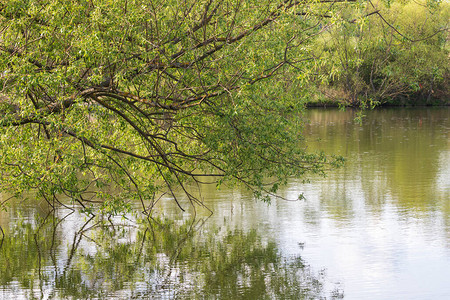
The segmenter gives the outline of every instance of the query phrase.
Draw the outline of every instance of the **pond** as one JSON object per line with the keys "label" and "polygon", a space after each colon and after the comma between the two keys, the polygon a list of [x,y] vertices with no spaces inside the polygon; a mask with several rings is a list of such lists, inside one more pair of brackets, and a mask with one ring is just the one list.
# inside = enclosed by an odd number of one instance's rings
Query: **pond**
{"label": "pond", "polygon": [[238,187],[217,189],[214,185],[200,186],[201,197],[206,206],[214,211],[213,215],[203,208],[192,210],[186,201],[180,204],[187,209],[183,214],[169,198],[161,199],[157,209],[163,216],[148,220],[139,213],[109,219],[93,218],[69,207],[51,211],[47,204],[33,200],[12,202],[7,212],[0,212],[0,225],[5,233],[0,242],[0,299],[57,299],[61,298],[92,299],[338,299],[450,299],[450,107],[436,108],[397,108],[368,111],[361,125],[355,122],[356,113],[352,110],[310,109],[305,116],[309,121],[303,133],[310,150],[322,149],[326,154],[341,154],[347,159],[345,167],[329,172],[327,177],[315,177],[308,181],[292,179],[280,192],[281,197],[294,200],[302,193],[306,200],[294,201],[273,198],[270,205],[254,201],[250,192]]}

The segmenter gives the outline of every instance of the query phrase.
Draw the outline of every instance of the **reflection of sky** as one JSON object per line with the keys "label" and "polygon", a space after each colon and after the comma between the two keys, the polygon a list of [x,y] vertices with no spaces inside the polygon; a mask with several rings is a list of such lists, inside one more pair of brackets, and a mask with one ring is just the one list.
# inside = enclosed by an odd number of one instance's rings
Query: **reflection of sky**
{"label": "reflection of sky", "polygon": [[440,166],[438,174],[436,180],[436,185],[438,190],[442,192],[450,193],[450,150],[445,150],[447,151],[443,151],[440,153],[439,162],[439,166]]}
{"label": "reflection of sky", "polygon": [[[382,211],[373,212],[369,206],[359,207],[351,217],[346,220],[331,218],[326,211],[320,209],[320,189],[313,189],[309,186],[306,203],[290,203],[280,200],[271,207],[256,205],[255,209],[270,219],[271,227],[263,231],[277,240],[282,251],[287,255],[300,254],[316,271],[325,270],[328,282],[327,290],[331,290],[338,282],[344,290],[346,299],[396,299],[400,298],[415,299],[431,298],[436,299],[445,294],[450,295],[450,287],[448,283],[450,276],[450,259],[444,235],[440,234],[443,230],[440,220],[443,216],[431,213],[424,219],[415,218],[396,208],[388,197],[388,204],[384,205]],[[349,202],[359,202],[362,191],[355,184],[347,186],[354,192],[347,198]],[[302,251],[298,243],[305,243]],[[295,193],[295,189],[291,188],[291,192]]]}

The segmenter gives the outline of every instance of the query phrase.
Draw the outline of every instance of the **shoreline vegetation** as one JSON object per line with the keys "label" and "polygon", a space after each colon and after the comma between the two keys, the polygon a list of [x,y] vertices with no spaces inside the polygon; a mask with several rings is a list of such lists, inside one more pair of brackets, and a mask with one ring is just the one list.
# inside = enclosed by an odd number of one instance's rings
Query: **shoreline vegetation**
{"label": "shoreline vegetation", "polygon": [[449,23],[450,7],[448,3],[437,1],[422,2],[412,1],[369,1],[368,5],[347,7],[341,11],[343,20],[329,28],[311,43],[316,54],[310,73],[299,75],[300,87],[307,90],[305,97],[308,107],[333,106],[372,108],[379,106],[446,106],[450,105],[449,31]]}
{"label": "shoreline vegetation", "polygon": [[337,89],[331,86],[321,86],[309,99],[305,100],[305,107],[310,108],[319,107],[352,107],[356,108],[395,107],[413,107],[436,106],[450,106],[450,95],[449,80],[447,79],[438,87],[430,90],[423,89],[409,94],[399,95],[391,99],[380,101],[370,101],[371,97],[361,96],[357,102],[353,102],[350,95],[343,89]]}
{"label": "shoreline vegetation", "polygon": [[[450,106],[450,98],[448,95],[443,98],[438,99],[438,98],[427,99],[427,96],[404,97],[392,100],[392,101],[381,103],[376,104],[373,108],[382,107],[429,107],[446,106]],[[343,107],[356,108],[361,106],[361,104],[354,105],[345,99],[322,99],[316,100],[306,101],[305,106],[307,108],[320,108],[335,107],[333,108]]]}
{"label": "shoreline vegetation", "polygon": [[[388,103],[382,104],[375,107],[375,108],[390,107],[403,107],[407,108],[411,107],[445,107],[450,106],[450,102],[445,102],[441,103],[416,103],[410,104],[394,103],[396,104]],[[337,102],[329,101],[331,102],[322,101],[320,102],[311,102],[306,104],[306,108],[337,108],[341,107],[352,108],[356,108],[356,106],[348,105],[342,105],[341,103]]]}
{"label": "shoreline vegetation", "polygon": [[357,97],[357,101],[352,100],[351,93],[347,92],[344,88],[337,88],[330,85],[325,86],[313,87],[316,91],[311,93],[309,98],[305,99],[305,107],[351,107],[358,108],[393,107],[413,107],[436,106],[450,106],[450,96],[449,79],[450,75],[446,73],[445,78],[441,84],[433,89],[429,88],[424,88],[425,83],[419,83],[420,90],[396,96],[390,99],[378,100],[371,100],[377,98],[376,95],[360,95]]}
{"label": "shoreline vegetation", "polygon": [[[388,107],[429,107],[450,106],[450,100],[448,99],[440,100],[435,98],[434,101],[428,102],[423,99],[416,99],[413,101],[408,102],[403,99],[400,99],[394,102],[387,102],[376,106],[373,108]],[[353,105],[344,101],[334,100],[322,100],[318,101],[310,101],[305,104],[306,108],[335,108],[344,107],[353,108],[357,108],[358,106]]]}

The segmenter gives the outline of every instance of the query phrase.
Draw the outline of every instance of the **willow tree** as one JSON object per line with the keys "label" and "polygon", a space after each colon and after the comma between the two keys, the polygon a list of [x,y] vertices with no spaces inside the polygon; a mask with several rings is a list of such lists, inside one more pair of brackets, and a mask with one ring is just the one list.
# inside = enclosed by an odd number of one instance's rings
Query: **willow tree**
{"label": "willow tree", "polygon": [[328,166],[340,162],[320,154],[308,153],[302,138],[301,97],[281,94],[294,79],[286,75],[287,67],[301,69],[302,60],[311,59],[306,49],[310,38],[323,30],[322,13],[335,3],[313,3],[289,1],[191,0],[182,1],[166,0],[154,1],[132,0],[80,0],[64,1],[12,0],[0,5],[0,134],[0,189],[19,197],[29,191],[53,204],[62,194],[84,206],[89,202],[100,200],[113,210],[133,199],[140,199],[146,212],[156,201],[155,195],[169,191],[177,202],[174,190],[181,190],[193,204],[202,202],[188,188],[200,182],[240,182],[263,198],[272,193],[291,176],[301,176],[308,172],[322,173]]}

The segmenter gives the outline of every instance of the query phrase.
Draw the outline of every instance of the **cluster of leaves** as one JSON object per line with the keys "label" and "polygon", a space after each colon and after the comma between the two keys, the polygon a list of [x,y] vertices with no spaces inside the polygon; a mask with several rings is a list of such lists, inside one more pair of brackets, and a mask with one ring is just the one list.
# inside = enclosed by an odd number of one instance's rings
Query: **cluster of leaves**
{"label": "cluster of leaves", "polygon": [[[51,204],[61,201],[62,194],[88,208],[90,202],[103,201],[105,209],[113,213],[128,207],[127,201],[139,199],[145,211],[153,206],[161,193],[169,191],[176,200],[174,189],[180,188],[192,203],[201,203],[186,187],[187,182],[199,183],[207,177],[214,178],[216,182],[231,181],[244,183],[260,197],[276,191],[279,182],[284,183],[289,176],[300,176],[307,172],[322,173],[329,165],[338,165],[342,161],[307,152],[301,138],[301,97],[283,98],[282,93],[286,86],[286,66],[299,67],[306,58],[302,46],[320,31],[321,14],[312,14],[330,8],[328,2],[191,0],[182,2],[169,0],[153,2],[134,0],[108,1],[104,0],[50,1],[44,3],[36,0],[14,1],[0,4],[0,189],[19,196],[32,189]],[[282,77],[266,89],[262,79]],[[275,178],[277,183],[267,186],[268,177]]]}

